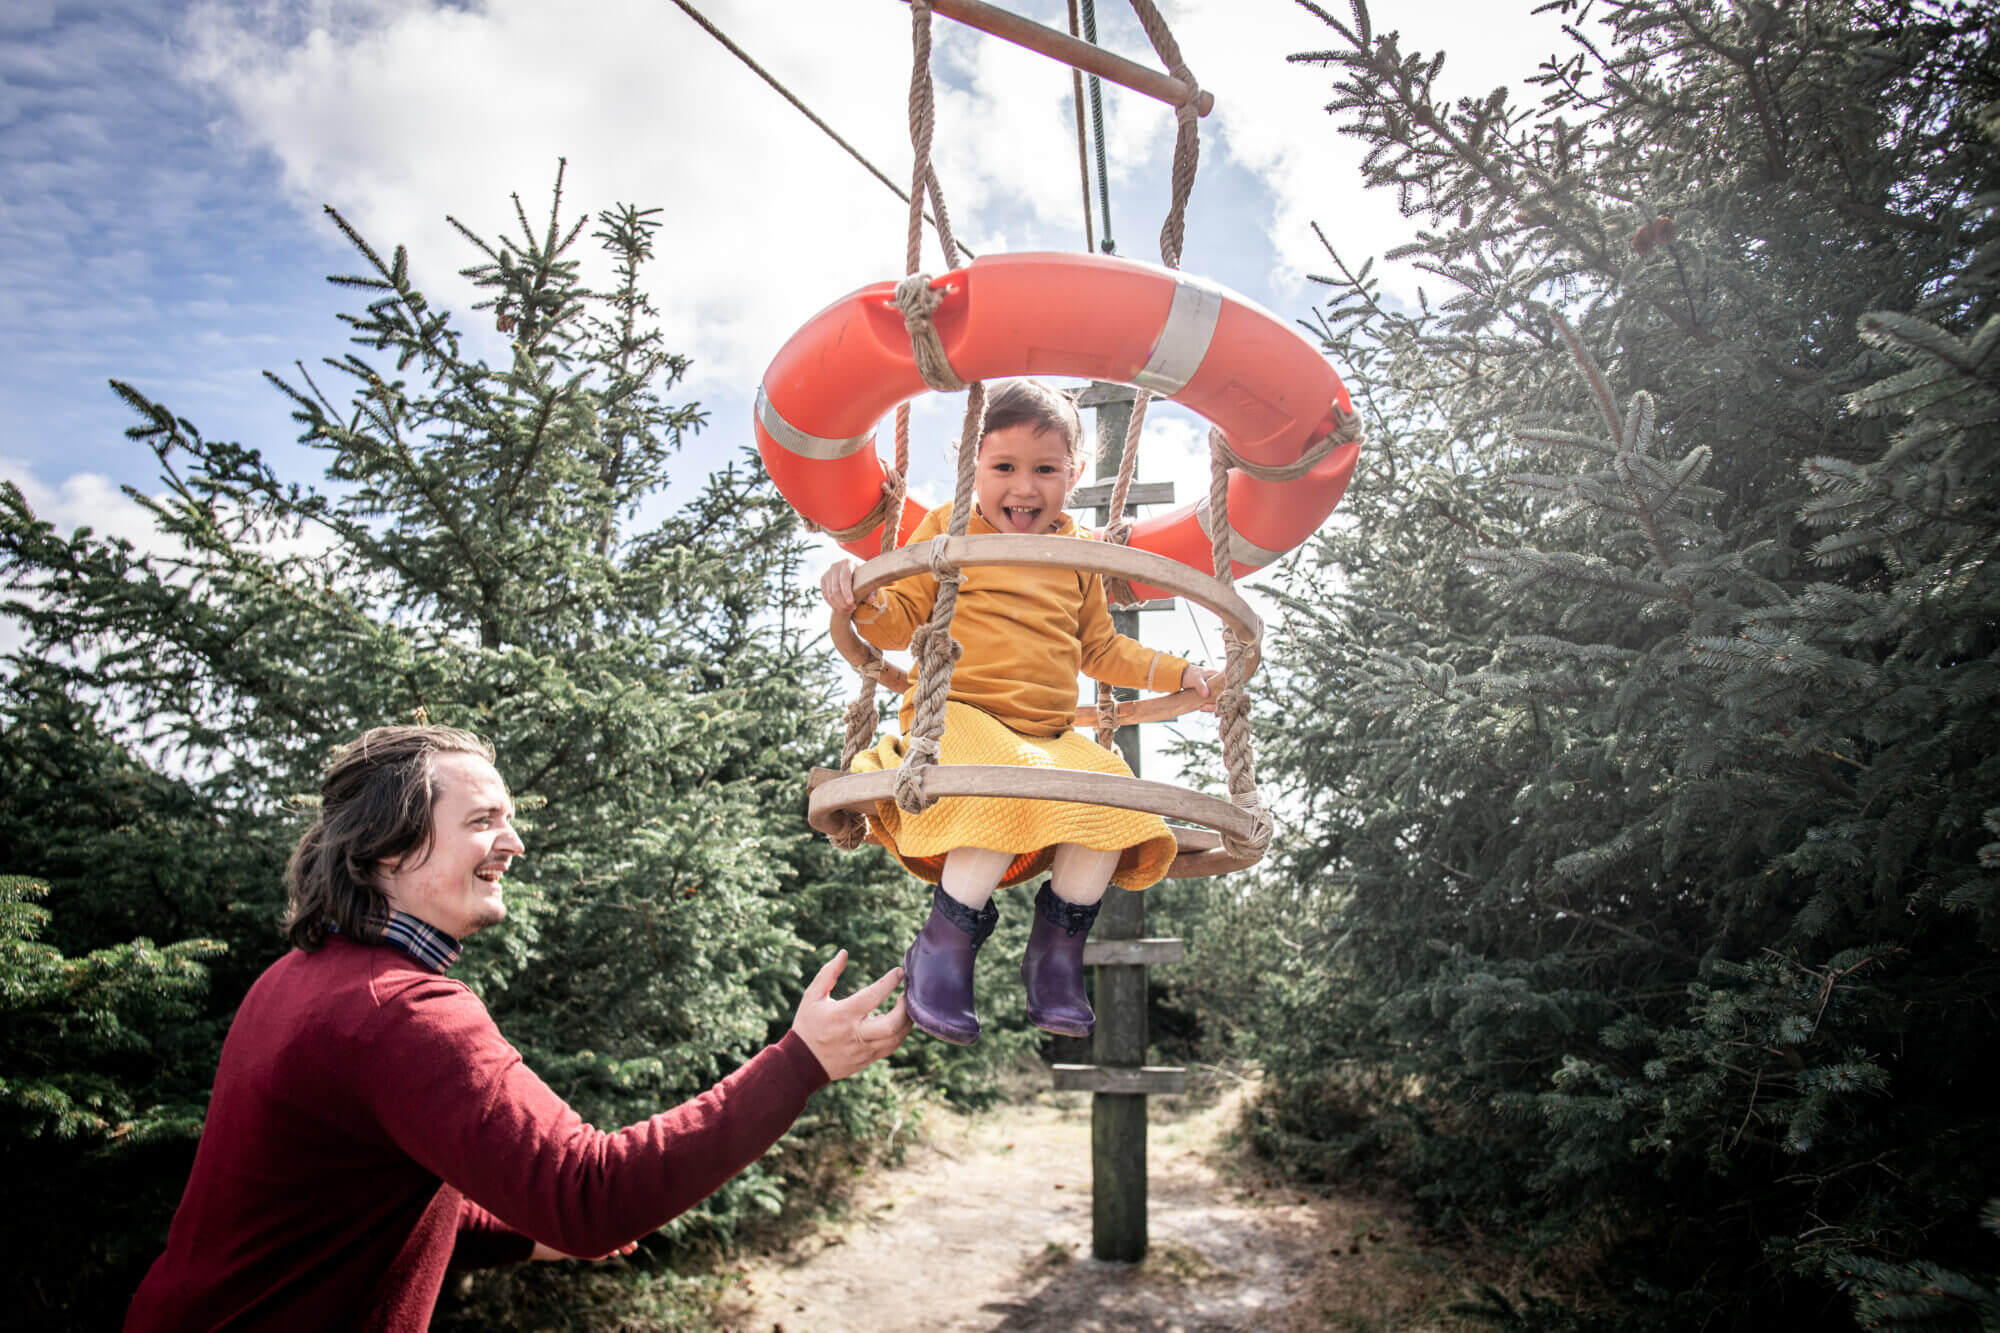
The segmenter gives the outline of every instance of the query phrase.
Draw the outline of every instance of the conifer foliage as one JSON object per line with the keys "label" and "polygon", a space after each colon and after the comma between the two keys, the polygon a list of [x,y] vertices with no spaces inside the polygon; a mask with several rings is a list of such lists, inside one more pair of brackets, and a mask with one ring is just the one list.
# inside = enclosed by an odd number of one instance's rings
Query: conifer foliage
{"label": "conifer foliage", "polygon": [[[1431,91],[1444,57],[1404,51],[1357,0],[1349,22],[1315,6],[1337,45],[1294,58],[1331,71],[1338,127],[1365,140],[1369,183],[1395,188],[1420,230],[1403,252],[1431,282],[1415,309],[1384,299],[1371,269],[1328,247],[1330,298],[1314,319],[1372,421],[1368,468],[1290,599],[1278,674],[1297,698],[1265,748],[1267,769],[1308,813],[1306,829],[1259,894],[1279,928],[1252,1040],[1276,1083],[1260,1132],[1267,1146],[1324,1173],[1380,1169],[1407,1181],[1436,1220],[1561,1251],[1640,1327],[1821,1327],[1880,1317],[1853,1285],[1857,1272],[1992,1271],[1979,1211],[2000,1189],[2000,1125],[1984,1079],[2000,1054],[2000,876],[2000,249],[1995,28],[1980,6],[1925,2],[1564,4],[1575,47],[1543,68],[1541,105],[1522,111],[1503,91],[1446,105]],[[1507,1315],[1509,1327],[1566,1327],[1539,1298]]]}
{"label": "conifer foliage", "polygon": [[[0,565],[27,642],[10,663],[0,726],[0,871],[18,875],[0,899],[0,946],[29,965],[9,987],[1,1129],[11,1159],[33,1134],[73,1133],[85,1154],[26,1183],[54,1212],[9,1219],[4,1243],[15,1257],[70,1246],[50,1271],[95,1273],[90,1289],[49,1282],[40,1316],[56,1327],[112,1322],[163,1238],[225,1023],[248,982],[284,948],[276,930],[282,866],[329,748],[374,724],[423,717],[490,736],[519,805],[529,854],[509,877],[509,920],[475,942],[459,968],[533,1067],[593,1122],[620,1126],[695,1093],[783,1028],[829,937],[859,947],[854,969],[887,969],[891,945],[866,882],[831,900],[811,885],[822,869],[802,827],[803,777],[834,733],[824,655],[803,650],[796,520],[749,464],[688,482],[668,513],[669,468],[701,411],[665,399],[688,364],[662,346],[642,280],[658,223],[653,211],[624,207],[569,221],[559,179],[547,214],[492,242],[460,224],[504,358],[490,365],[449,314],[426,298],[401,247],[385,255],[337,216],[361,263],[335,283],[362,298],[346,353],[272,377],[325,466],[326,486],[287,483],[254,448],[211,440],[130,385],[113,386],[141,417],[130,433],[158,457],[161,493],[132,492],[160,529],[150,549],[42,524],[11,485],[0,496]],[[153,1210],[107,1241],[79,1190],[122,1164],[128,1194],[146,1185]],[[727,1228],[746,1211],[777,1206],[776,1176],[753,1168],[682,1226]],[[819,1100],[823,1125],[860,1131],[884,1101],[880,1076],[844,1083]],[[144,1058],[147,1042],[170,1043],[204,961],[213,973],[207,1007],[176,1048],[179,1083]],[[104,1045],[124,1049],[125,1092],[68,1077]],[[119,1161],[134,1128],[179,1134],[166,1157]],[[600,246],[611,282],[594,291],[583,277],[583,245]]]}

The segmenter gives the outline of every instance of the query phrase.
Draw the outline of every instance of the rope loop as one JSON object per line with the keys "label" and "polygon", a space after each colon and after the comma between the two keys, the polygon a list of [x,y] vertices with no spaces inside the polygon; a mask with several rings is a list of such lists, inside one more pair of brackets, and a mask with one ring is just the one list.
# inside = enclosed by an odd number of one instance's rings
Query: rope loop
{"label": "rope loop", "polygon": [[1096,738],[1102,749],[1111,750],[1115,747],[1116,735],[1119,725],[1120,702],[1113,687],[1099,681],[1096,692],[1098,715]]}
{"label": "rope loop", "polygon": [[1241,859],[1262,859],[1274,837],[1274,820],[1253,792],[1248,803],[1239,802],[1239,808],[1245,809],[1253,821],[1253,828],[1247,836],[1239,837],[1227,833],[1223,833],[1223,848],[1230,856]]}
{"label": "rope loop", "polygon": [[925,791],[922,771],[939,760],[939,742],[934,738],[919,736],[911,739],[895,781],[894,794],[898,807],[906,813],[915,814],[925,811],[939,799]]}
{"label": "rope loop", "polygon": [[1184,63],[1169,71],[1171,75],[1186,85],[1189,91],[1187,97],[1175,107],[1176,116],[1181,125],[1190,125],[1199,119],[1198,104],[1203,93],[1194,76]]}
{"label": "rope loop", "polygon": [[911,338],[916,367],[927,385],[935,391],[956,392],[967,387],[951,365],[932,319],[934,313],[943,302],[943,294],[933,289],[928,275],[914,273],[898,282],[895,298]]}
{"label": "rope loop", "polygon": [[1269,482],[1291,482],[1305,477],[1336,449],[1363,439],[1359,414],[1337,410],[1338,416],[1334,429],[1312,445],[1298,459],[1286,464],[1260,464],[1244,458],[1234,451],[1219,429],[1211,427],[1210,436],[1211,449],[1220,456],[1227,467],[1239,470],[1256,479]]}
{"label": "rope loop", "polygon": [[802,520],[809,531],[829,536],[839,544],[860,538],[883,524],[892,509],[900,506],[902,491],[899,478],[885,477],[880,489],[881,493],[876,503],[861,519],[845,527],[834,527],[817,524],[809,520]]}
{"label": "rope loop", "polygon": [[950,533],[945,533],[933,538],[927,545],[927,557],[930,574],[941,584],[961,585],[964,578],[963,572],[949,560]]}

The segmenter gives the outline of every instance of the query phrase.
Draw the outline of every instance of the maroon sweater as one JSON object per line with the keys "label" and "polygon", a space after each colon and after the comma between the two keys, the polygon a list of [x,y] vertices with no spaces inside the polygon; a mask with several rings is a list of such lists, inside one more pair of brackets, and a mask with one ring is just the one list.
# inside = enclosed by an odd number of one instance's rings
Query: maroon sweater
{"label": "maroon sweater", "polygon": [[762,1154],[787,1130],[827,1076],[804,1042],[791,1032],[706,1093],[679,1107],[612,1134],[591,1128],[525,1065],[466,986],[431,972],[395,948],[365,946],[335,935],[316,953],[287,953],[252,986],[227,1036],[194,1168],[163,1253],[141,1285],[128,1314],[126,1329],[421,1330],[427,1326],[447,1269],[525,1260],[537,1239],[565,1253],[593,1257],[645,1235],[705,1197]]}

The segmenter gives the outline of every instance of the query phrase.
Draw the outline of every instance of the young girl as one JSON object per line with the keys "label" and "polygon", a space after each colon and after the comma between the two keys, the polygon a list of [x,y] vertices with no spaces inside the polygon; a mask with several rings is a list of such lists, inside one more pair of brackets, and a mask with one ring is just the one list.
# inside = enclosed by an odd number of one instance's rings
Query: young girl
{"label": "young girl", "polygon": [[[979,1038],[972,979],[975,955],[998,921],[993,893],[1047,871],[1022,968],[1029,1019],[1042,1029],[1070,1036],[1088,1036],[1095,1022],[1083,990],[1081,952],[1108,884],[1139,890],[1162,878],[1177,851],[1174,837],[1158,816],[1094,805],[1006,798],[942,798],[921,814],[905,814],[892,800],[878,803],[870,831],[914,874],[935,884],[931,917],[905,955],[906,998],[915,1025],[945,1041],[967,1046]],[[1066,768],[1131,776],[1120,756],[1074,731],[1078,671],[1110,684],[1160,692],[1193,687],[1206,697],[1216,672],[1143,646],[1113,629],[1101,577],[1072,570],[982,566],[964,568],[951,634],[965,649],[952,677],[940,762]],[[1078,410],[1067,396],[1030,380],[990,385],[968,533],[1083,535],[1063,507],[1085,467]],[[899,580],[856,608],[853,561],[840,561],[821,579],[824,598],[837,612],[853,612],[857,632],[880,649],[901,649],[929,618],[938,583],[928,572]],[[852,772],[894,769],[902,760],[905,738],[895,734],[854,758]],[[926,515],[909,540],[914,544],[947,531],[949,502]],[[900,712],[905,734],[914,716],[915,680]]]}

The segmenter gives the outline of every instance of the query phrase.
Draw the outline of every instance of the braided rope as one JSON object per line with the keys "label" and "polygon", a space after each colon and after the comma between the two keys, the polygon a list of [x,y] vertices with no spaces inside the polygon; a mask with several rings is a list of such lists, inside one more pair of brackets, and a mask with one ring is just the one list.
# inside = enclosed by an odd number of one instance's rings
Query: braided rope
{"label": "braided rope", "polygon": [[914,273],[899,281],[894,300],[904,315],[905,326],[911,338],[916,367],[924,381],[931,389],[942,392],[955,392],[966,387],[950,364],[932,316],[942,303],[944,295],[934,289],[927,275]]}
{"label": "braided rope", "polygon": [[[1189,98],[1176,109],[1178,124],[1172,171],[1172,192],[1169,213],[1160,233],[1161,262],[1169,269],[1179,269],[1185,233],[1185,217],[1199,161],[1199,120],[1196,107],[1201,92],[1162,16],[1150,0],[1133,0],[1134,8],[1155,49],[1172,74],[1186,85]],[[1136,394],[1119,463],[1103,539],[1118,545],[1128,545],[1133,525],[1124,512],[1151,393],[1141,388]],[[1102,746],[1111,748],[1118,724],[1115,701],[1108,715],[1103,711],[1107,691],[1099,690],[1100,722],[1097,734]],[[1107,598],[1113,605],[1131,605],[1139,601],[1127,580],[1111,576],[1105,580]]]}
{"label": "braided rope", "polygon": [[1336,409],[1336,424],[1333,430],[1312,445],[1297,459],[1290,463],[1273,465],[1256,463],[1237,454],[1219,431],[1212,431],[1211,450],[1219,452],[1227,467],[1240,470],[1254,478],[1269,482],[1289,482],[1305,477],[1338,447],[1363,440],[1364,434],[1359,413]]}
{"label": "braided rope", "polygon": [[1133,7],[1152,45],[1171,75],[1187,87],[1187,98],[1176,107],[1178,125],[1172,172],[1172,191],[1170,209],[1162,228],[1160,242],[1163,263],[1169,268],[1178,268],[1184,238],[1186,209],[1199,161],[1198,101],[1202,92],[1167,25],[1152,0],[1132,0]]}
{"label": "braided rope", "polygon": [[969,385],[968,401],[958,453],[958,471],[953,510],[944,535],[933,542],[928,559],[938,585],[930,620],[913,635],[911,644],[917,674],[915,703],[907,748],[896,779],[895,796],[899,808],[914,814],[929,808],[938,799],[923,791],[922,770],[937,762],[945,721],[945,706],[955,668],[962,654],[962,645],[949,636],[962,576],[946,557],[947,542],[965,536],[974,506],[973,491],[978,446],[984,428],[985,384],[976,380]]}
{"label": "braided rope", "polygon": [[[1251,702],[1246,688],[1251,663],[1244,643],[1225,627],[1226,661],[1223,685],[1216,706],[1232,803],[1249,814],[1254,822],[1252,832],[1245,837],[1223,834],[1224,848],[1234,857],[1261,858],[1273,837],[1274,823],[1257,790],[1253,745],[1249,725]],[[1216,578],[1227,588],[1234,588],[1231,530],[1228,517],[1228,466],[1220,430],[1211,429],[1211,485],[1210,492],[1212,556]]]}

